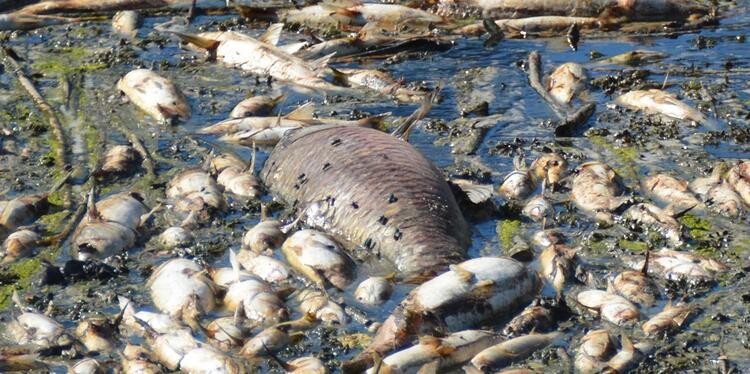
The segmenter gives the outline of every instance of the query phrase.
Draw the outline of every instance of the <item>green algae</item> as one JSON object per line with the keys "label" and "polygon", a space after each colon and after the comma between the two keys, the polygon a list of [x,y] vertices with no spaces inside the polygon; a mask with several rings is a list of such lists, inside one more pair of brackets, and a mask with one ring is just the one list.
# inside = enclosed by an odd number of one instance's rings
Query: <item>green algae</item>
{"label": "green algae", "polygon": [[43,60],[34,62],[31,69],[44,73],[61,74],[67,74],[79,72],[86,72],[104,69],[109,67],[106,63],[100,62],[88,62],[84,60],[94,55],[89,49],[81,47],[67,47],[56,50],[57,53],[49,55]]}
{"label": "green algae", "polygon": [[632,241],[623,239],[618,241],[618,246],[623,249],[635,252],[645,252],[648,248],[648,244],[644,242],[640,241]]}
{"label": "green algae", "polygon": [[609,142],[605,137],[598,135],[588,135],[588,139],[592,144],[613,154],[618,159],[620,166],[610,165],[616,173],[625,179],[633,182],[637,182],[639,178],[639,174],[636,162],[638,158],[639,150],[635,146],[616,145]]}
{"label": "green algae", "polygon": [[510,249],[513,245],[513,238],[519,233],[521,224],[520,220],[506,220],[498,221],[496,230],[500,243],[502,249]]}

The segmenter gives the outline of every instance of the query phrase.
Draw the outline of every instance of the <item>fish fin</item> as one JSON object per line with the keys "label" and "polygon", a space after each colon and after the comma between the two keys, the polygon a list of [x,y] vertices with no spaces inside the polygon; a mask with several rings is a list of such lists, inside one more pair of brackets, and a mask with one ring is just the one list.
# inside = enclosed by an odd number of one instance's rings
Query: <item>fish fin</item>
{"label": "fish fin", "polygon": [[474,278],[474,274],[471,272],[463,268],[459,265],[455,264],[449,266],[449,269],[458,275],[461,280],[465,282],[469,282]]}
{"label": "fish fin", "polygon": [[383,278],[390,282],[395,283],[396,281],[397,272],[391,272],[391,273],[384,275]]}
{"label": "fish fin", "polygon": [[486,280],[482,280],[476,283],[471,291],[472,296],[476,298],[482,299],[486,299],[493,293],[495,286],[495,282],[491,280],[487,279]]}
{"label": "fish fin", "polygon": [[296,370],[296,367],[293,366],[282,360],[268,349],[265,344],[264,342],[261,342],[263,348],[266,354],[267,355],[272,358],[272,360],[276,362],[285,372],[292,372]]}
{"label": "fish fin", "polygon": [[87,213],[89,221],[98,221],[102,220],[102,217],[96,206],[95,201],[95,189],[93,186],[89,192],[87,203]]}
{"label": "fish fin", "polygon": [[484,41],[483,46],[487,48],[493,47],[502,41],[505,37],[504,33],[500,27],[493,20],[487,19],[483,19],[483,25],[485,30],[490,36]]}
{"label": "fish fin", "polygon": [[663,210],[665,214],[669,215],[671,217],[676,218],[680,217],[694,208],[699,204],[696,203],[689,206],[677,206],[674,204],[670,204]]}
{"label": "fish fin", "polygon": [[309,121],[313,119],[314,111],[314,106],[312,102],[309,102],[297,108],[283,117],[284,119],[302,121]]}
{"label": "fish fin", "polygon": [[513,161],[514,169],[520,171],[528,170],[526,162],[522,155],[518,155],[514,157]]}
{"label": "fish fin", "polygon": [[687,307],[679,313],[674,317],[672,319],[677,326],[677,327],[681,327],[689,317],[691,315],[695,308],[693,307]]}
{"label": "fish fin", "polygon": [[391,112],[387,112],[382,114],[367,117],[357,121],[357,125],[362,127],[373,128],[379,128],[386,118],[392,114]]}
{"label": "fish fin", "polygon": [[184,41],[192,44],[196,46],[209,52],[211,56],[215,55],[216,48],[218,47],[221,42],[217,40],[212,39],[203,37],[196,34],[165,28],[160,27],[156,26],[155,29],[158,31],[170,33],[177,36]]}
{"label": "fish fin", "polygon": [[230,248],[229,255],[229,259],[232,269],[235,280],[235,281],[239,281],[240,279],[240,267],[236,254],[234,250]]}
{"label": "fish fin", "polygon": [[635,348],[632,342],[627,336],[628,335],[623,334],[621,337],[621,341],[622,351],[629,352],[634,352]]}
{"label": "fish fin", "polygon": [[328,68],[328,64],[330,60],[337,52],[334,52],[314,60],[308,62],[308,64],[312,70],[319,74]]}
{"label": "fish fin", "polygon": [[435,336],[427,335],[419,338],[419,344],[425,346],[430,350],[436,353],[441,356],[449,354],[455,351],[455,347],[449,346],[444,346],[441,340]]}
{"label": "fish fin", "polygon": [[416,123],[428,114],[434,102],[437,98],[442,88],[440,84],[430,94],[425,96],[420,107],[402,122],[391,134],[392,135],[402,140],[407,141],[415,123]]}
{"label": "fish fin", "polygon": [[275,106],[284,101],[285,101],[288,95],[286,93],[282,93],[275,97],[271,100],[274,106]]}
{"label": "fish fin", "polygon": [[460,179],[452,179],[448,182],[454,185],[464,192],[470,201],[475,204],[479,204],[488,200],[492,197],[494,193],[494,189],[492,185],[486,185],[476,184],[468,180]]}
{"label": "fish fin", "polygon": [[344,87],[348,87],[350,86],[349,82],[349,78],[347,74],[340,71],[332,67],[328,67],[328,68],[331,72],[333,77],[333,83],[340,86]]}
{"label": "fish fin", "polygon": [[272,23],[268,28],[265,33],[258,38],[258,40],[264,43],[276,46],[280,39],[282,31],[283,31],[284,23]]}
{"label": "fish fin", "polygon": [[334,14],[342,16],[351,18],[355,17],[361,13],[355,10],[348,9],[345,7],[337,4],[327,3],[320,3],[319,6],[323,9],[327,11],[332,15]]}

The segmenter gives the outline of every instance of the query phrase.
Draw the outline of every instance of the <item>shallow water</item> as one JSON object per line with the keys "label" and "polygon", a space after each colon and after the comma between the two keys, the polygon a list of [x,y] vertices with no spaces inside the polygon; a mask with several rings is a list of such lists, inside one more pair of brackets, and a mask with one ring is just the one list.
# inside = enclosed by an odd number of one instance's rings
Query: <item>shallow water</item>
{"label": "shallow water", "polygon": [[[467,170],[487,172],[496,188],[511,169],[513,155],[522,154],[529,162],[550,149],[564,154],[573,168],[586,160],[606,161],[622,176],[629,193],[645,200],[637,182],[645,175],[665,171],[687,181],[704,174],[716,159],[750,158],[747,140],[732,135],[706,145],[694,139],[708,129],[677,122],[677,132],[661,136],[653,127],[631,126],[643,122],[645,117],[611,106],[614,97],[592,87],[586,99],[597,103],[597,112],[585,125],[603,135],[558,139],[544,123],[554,115],[529,85],[521,64],[532,50],[540,50],[545,73],[564,62],[584,63],[592,79],[632,69],[651,70],[646,79],[657,86],[667,81],[669,90],[697,106],[690,87],[703,84],[717,101],[703,111],[709,116],[718,115],[719,130],[748,131],[750,124],[750,41],[739,41],[738,36],[750,36],[750,3],[743,1],[717,26],[694,32],[641,36],[609,34],[583,39],[575,53],[566,46],[564,38],[508,40],[491,49],[484,48],[480,38],[460,38],[450,51],[393,63],[374,61],[364,64],[410,81],[444,86],[440,101],[409,140],[448,175],[458,175]],[[7,35],[6,43],[24,56],[37,85],[55,108],[64,108],[62,119],[79,168],[73,197],[79,198],[86,171],[91,169],[99,143],[124,144],[127,140],[109,124],[114,118],[135,130],[156,157],[160,183],[184,168],[201,165],[209,152],[231,151],[249,160],[251,150],[220,143],[213,137],[194,135],[200,128],[224,119],[235,103],[248,95],[282,91],[290,94],[279,110],[284,114],[310,98],[285,86],[210,62],[178,47],[176,39],[151,31],[154,25],[167,21],[170,15],[147,17],[135,42],[123,42],[111,35],[108,23],[90,22]],[[678,334],[654,339],[659,348],[654,357],[638,369],[644,372],[667,371],[716,372],[722,354],[738,372],[750,371],[750,349],[746,324],[750,317],[750,280],[745,276],[750,264],[750,232],[746,216],[731,220],[706,212],[690,212],[708,223],[707,234],[713,241],[690,239],[685,250],[698,249],[729,264],[730,269],[714,283],[696,288],[674,282],[662,284],[666,296],[653,308],[641,310],[644,319],[660,310],[669,298],[694,303],[701,309]],[[89,281],[67,286],[34,287],[19,281],[27,294],[54,303],[53,317],[71,328],[80,317],[117,313],[116,295],[126,294],[147,309],[152,308],[142,286],[153,266],[174,255],[158,252],[155,236],[176,218],[161,211],[140,244],[123,257],[128,273],[104,282]],[[581,261],[602,280],[624,269],[629,259],[643,254],[620,240],[643,243],[648,233],[629,233],[625,224],[601,230],[566,201],[566,194],[557,193],[553,194],[560,225],[571,246],[581,246]],[[159,125],[132,105],[123,103],[115,89],[117,79],[135,67],[147,66],[172,79],[187,96],[194,114],[188,121],[174,126]],[[257,206],[234,200],[229,211],[197,232],[198,244],[179,255],[194,256],[216,266],[228,266],[227,248],[239,249],[241,235],[259,219]],[[438,141],[447,135],[427,129],[430,121],[449,122],[458,118],[464,102],[487,99],[490,114],[502,116],[486,133],[477,150],[469,155],[453,154],[451,147]],[[30,103],[7,70],[0,76],[0,107],[5,114],[3,127],[17,129],[17,143],[31,150],[30,160],[39,160],[50,151],[46,139],[51,134],[32,135],[28,125],[41,122],[38,112],[19,116]],[[326,359],[332,368],[360,350],[343,348],[334,338],[367,329],[355,322],[340,330],[321,327],[309,333],[306,340],[280,353],[282,360],[312,354]],[[54,181],[47,169],[9,157],[0,177],[0,189],[9,197],[47,189]],[[354,109],[373,114],[392,112],[393,120],[411,113],[417,106],[362,99],[333,102],[314,96],[318,115],[347,117]],[[566,337],[555,343],[573,356],[580,337],[588,330],[606,326],[633,336],[636,341],[645,339],[638,325],[618,329],[586,313],[558,323]],[[468,255],[500,255],[506,250],[499,236],[499,220],[473,222],[473,243]],[[608,57],[639,48],[669,54],[664,60],[636,67],[597,64],[589,58],[593,51]],[[104,184],[100,195],[131,189],[144,193],[149,207],[164,199],[163,190],[137,183],[144,173],[140,169],[132,177]],[[376,309],[359,306],[348,292],[337,294],[348,305],[364,310],[372,321],[382,321],[413,286],[399,284],[391,300]],[[232,15],[198,15],[192,26],[213,31],[220,22],[258,36],[264,25],[244,25]],[[516,365],[546,372],[562,370],[565,363],[551,347]],[[540,226],[520,218],[498,198],[506,222],[521,220],[519,235],[528,239]],[[87,69],[74,68],[106,54],[120,57],[106,58],[106,67]],[[69,258],[67,241],[51,257],[60,265]],[[382,268],[367,264],[360,266],[359,280]],[[498,152],[502,145],[516,142],[521,145],[512,153]],[[0,267],[2,274],[20,274],[19,266]],[[304,36],[285,31],[282,42],[298,40]],[[61,89],[66,81],[77,87],[67,98]],[[51,359],[57,372],[65,372],[65,361]],[[269,149],[260,150],[256,170],[260,169]],[[1,304],[6,307],[9,285],[4,283]],[[262,370],[278,370],[264,361],[257,363]],[[552,298],[555,292],[547,287],[541,296]],[[695,67],[695,76],[677,73]],[[465,94],[465,84],[474,89],[474,96]],[[33,268],[33,259],[23,262]]]}

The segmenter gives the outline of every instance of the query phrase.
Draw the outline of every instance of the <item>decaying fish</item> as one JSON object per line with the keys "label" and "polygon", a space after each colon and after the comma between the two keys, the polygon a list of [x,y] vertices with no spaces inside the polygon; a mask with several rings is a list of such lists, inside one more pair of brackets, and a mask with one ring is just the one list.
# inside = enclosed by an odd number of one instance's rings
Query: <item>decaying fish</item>
{"label": "decaying fish", "polygon": [[656,314],[643,324],[642,329],[648,335],[652,335],[671,330],[677,329],[683,326],[688,317],[695,311],[695,307],[687,304],[681,303],[673,305],[670,301],[660,313]]}
{"label": "decaying fish", "polygon": [[367,278],[359,284],[354,293],[355,299],[361,303],[367,305],[380,305],[389,299],[393,291],[395,272],[386,276],[375,276]]}
{"label": "decaying fish", "polygon": [[[727,266],[715,260],[684,252],[680,252],[664,248],[655,252],[651,252],[648,267],[649,272],[670,280],[679,280],[683,279],[690,282],[709,281],[714,280],[714,273],[726,270]],[[636,261],[631,266],[636,269],[642,269],[644,265],[645,261]]]}
{"label": "decaying fish", "polygon": [[579,166],[573,179],[571,191],[571,198],[580,209],[594,215],[597,220],[604,223],[609,224],[613,224],[613,219],[611,211],[617,208],[629,200],[629,197],[619,196],[622,191],[620,184],[619,177],[607,164],[595,161],[585,163]]}
{"label": "decaying fish", "polygon": [[230,113],[229,118],[235,118],[254,117],[271,115],[274,108],[280,103],[285,100],[286,96],[285,94],[274,96],[254,96],[243,100],[234,107]]}
{"label": "decaying fish", "polygon": [[643,185],[645,190],[664,203],[672,205],[675,212],[683,211],[695,207],[701,203],[688,189],[688,182],[683,180],[679,180],[667,174],[657,174],[644,180]]}
{"label": "decaying fish", "polygon": [[198,132],[205,134],[221,134],[220,140],[228,142],[247,145],[258,144],[267,144],[274,145],[287,133],[293,130],[308,126],[325,125],[356,126],[377,128],[389,113],[367,117],[357,120],[342,120],[335,118],[314,118],[314,106],[310,102],[281,117],[248,117],[225,120],[202,129]]}
{"label": "decaying fish", "polygon": [[548,153],[542,155],[533,162],[531,166],[532,174],[540,184],[546,180],[547,186],[553,189],[568,173],[568,163],[563,157],[555,153]]}
{"label": "decaying fish", "polygon": [[641,342],[634,345],[627,336],[623,335],[620,341],[622,347],[618,353],[609,360],[606,367],[602,372],[608,374],[625,373],[638,366],[643,359],[653,351],[653,345],[648,342]]}
{"label": "decaying fish", "polygon": [[347,364],[348,368],[353,369],[365,364],[369,364],[374,354],[383,354],[402,346],[417,334],[432,334],[438,327],[444,331],[457,331],[474,327],[481,322],[518,307],[530,301],[538,288],[538,277],[519,262],[508,258],[492,257],[482,257],[469,260],[452,266],[450,270],[424,283],[410,292],[379,329],[369,347],[354,360]]}
{"label": "decaying fish", "polygon": [[163,334],[180,329],[186,329],[187,327],[177,320],[165,314],[153,312],[145,310],[136,311],[135,306],[132,301],[122,296],[118,296],[118,301],[122,316],[122,324],[132,330],[142,335],[147,326],[147,328],[154,331],[159,334]]}
{"label": "decaying fish", "polygon": [[727,174],[727,180],[729,184],[740,196],[746,205],[750,206],[750,161],[746,160],[741,160],[730,168]]}
{"label": "decaying fish", "polygon": [[612,293],[616,293],[624,297],[630,301],[638,304],[644,307],[648,307],[652,306],[659,292],[657,287],[651,278],[649,278],[645,271],[623,271],[616,276],[608,285],[608,292]]}
{"label": "decaying fish", "polygon": [[8,236],[3,243],[0,253],[0,264],[5,264],[13,262],[20,258],[29,256],[31,253],[41,241],[42,239],[35,231],[27,229],[21,229]]}
{"label": "decaying fish", "polygon": [[149,290],[154,305],[161,311],[165,312],[175,319],[183,321],[192,327],[197,325],[197,318],[204,313],[212,311],[215,307],[215,284],[205,276],[202,268],[191,260],[177,258],[167,261],[158,267],[149,278],[146,286]]}
{"label": "decaying fish", "polygon": [[[350,89],[334,83],[345,80],[342,74],[328,67],[328,61],[333,56],[326,56],[320,59],[312,61],[307,61],[290,54],[276,46],[279,39],[283,24],[276,23],[270,26],[266,34],[257,39],[247,36],[240,38],[215,39],[207,35],[200,35],[168,29],[160,30],[175,34],[185,41],[205,50],[219,61],[227,65],[262,76],[270,76],[277,80],[290,83],[301,87],[328,92],[350,93]],[[323,79],[328,77],[331,81]]]}
{"label": "decaying fish", "polygon": [[328,374],[328,369],[325,365],[320,359],[316,357],[309,356],[307,357],[301,357],[285,363],[281,366],[287,373],[296,374]]}
{"label": "decaying fish", "polygon": [[0,238],[4,238],[9,234],[16,231],[20,227],[33,223],[36,219],[47,211],[50,205],[47,199],[48,194],[37,194],[33,195],[28,195],[20,197],[7,201],[0,201]]}
{"label": "decaying fish", "polygon": [[164,232],[159,235],[159,241],[164,247],[169,249],[188,246],[194,242],[194,238],[190,230],[184,227],[180,226],[175,226],[167,228]]}
{"label": "decaying fish", "polygon": [[94,358],[84,358],[84,359],[77,361],[74,365],[70,367],[69,372],[71,374],[102,374],[105,372],[105,368]]}
{"label": "decaying fish", "polygon": [[29,5],[19,10],[19,12],[29,14],[45,14],[68,13],[93,12],[101,12],[122,10],[137,9],[160,8],[182,3],[183,5],[190,2],[186,0],[46,0]]}
{"label": "decaying fish", "polygon": [[678,246],[682,244],[682,225],[673,217],[675,213],[669,208],[665,210],[649,203],[639,203],[628,208],[623,214],[624,218],[640,223],[656,230],[668,240],[672,246]]}
{"label": "decaying fish", "polygon": [[123,349],[121,363],[122,365],[123,373],[128,374],[155,374],[162,373],[161,367],[155,362],[156,360],[151,357],[151,353],[142,347],[129,344]]}
{"label": "decaying fish", "polygon": [[7,372],[25,372],[35,370],[49,370],[47,366],[42,362],[40,361],[41,355],[35,352],[34,348],[27,346],[10,346],[0,348],[0,371]]}
{"label": "decaying fish", "polygon": [[158,121],[167,123],[175,119],[187,120],[191,115],[191,108],[182,92],[169,80],[148,69],[137,69],[128,73],[117,82],[117,89],[124,93],[132,102],[142,110]]}
{"label": "decaying fish", "polygon": [[[66,332],[64,327],[56,321],[40,313],[27,311],[11,318],[11,321],[6,324],[4,334],[9,340],[16,344],[21,345],[31,344],[43,348],[67,346],[75,340]],[[17,304],[18,297],[15,293],[13,297]]]}
{"label": "decaying fish", "polygon": [[552,245],[560,243],[564,240],[563,235],[559,231],[552,229],[547,229],[536,232],[532,237],[532,242],[537,246],[542,248],[546,248]]}
{"label": "decaying fish", "polygon": [[585,90],[588,78],[586,70],[582,65],[570,62],[561,65],[548,77],[547,84],[547,90],[554,99],[561,105],[569,105],[572,99]]}
{"label": "decaying fish", "polygon": [[209,323],[203,331],[210,339],[212,344],[224,350],[228,350],[234,347],[242,345],[245,340],[250,337],[250,326],[246,326],[246,324],[233,316],[228,317],[222,317],[215,319]]}
{"label": "decaying fish", "polygon": [[108,149],[106,153],[101,167],[101,171],[106,174],[113,174],[122,173],[128,170],[128,168],[136,159],[137,155],[135,150],[130,145],[117,145]]}
{"label": "decaying fish", "polygon": [[112,351],[115,347],[120,319],[119,318],[112,320],[108,318],[90,318],[79,323],[75,330],[75,336],[82,342],[89,352],[97,352],[104,353]]}
{"label": "decaying fish", "polygon": [[487,371],[500,369],[513,363],[523,360],[528,357],[536,351],[549,345],[562,336],[558,331],[546,334],[530,334],[511,339],[485,349],[479,353],[471,360],[471,364],[481,371],[487,372]]}
{"label": "decaying fish", "polygon": [[338,69],[346,75],[349,83],[355,86],[366,87],[370,89],[392,97],[400,102],[421,102],[428,93],[428,91],[410,88],[401,81],[396,80],[388,74],[379,70],[346,68]]}
{"label": "decaying fish", "polygon": [[643,50],[634,50],[610,57],[597,60],[597,63],[601,65],[618,65],[637,66],[660,61],[668,57],[668,54],[659,52]]}
{"label": "decaying fish", "polygon": [[130,248],[135,242],[137,235],[137,230],[142,226],[149,215],[149,209],[143,202],[142,195],[132,192],[122,192],[108,197],[94,204],[93,201],[94,193],[89,193],[88,213],[80,223],[73,235],[73,248],[78,259],[82,261],[94,257],[105,257]]}
{"label": "decaying fish", "polygon": [[507,199],[524,199],[534,190],[534,181],[530,178],[528,169],[523,159],[519,155],[513,159],[514,166],[514,170],[505,177],[503,182],[498,191],[501,196]]}
{"label": "decaying fish", "polygon": [[252,338],[247,340],[239,352],[240,355],[250,358],[267,356],[267,354],[276,352],[284,348],[295,341],[293,340],[300,335],[292,336],[286,332],[276,327],[270,327],[262,331]]}
{"label": "decaying fish", "polygon": [[260,195],[262,191],[260,180],[253,174],[255,163],[254,155],[249,165],[233,155],[226,154],[215,157],[211,161],[211,168],[213,172],[217,174],[216,181],[225,191],[241,197],[254,198]]}
{"label": "decaying fish", "polygon": [[[304,25],[319,28],[340,27],[344,25],[353,26],[363,26],[368,23],[389,24],[435,24],[444,22],[443,17],[430,12],[397,4],[366,3],[356,0],[345,0],[332,2],[279,12],[278,19],[286,23]],[[245,14],[251,16],[253,8],[245,9]]]}
{"label": "decaying fish", "polygon": [[158,334],[152,333],[147,336],[147,340],[151,348],[151,353],[155,359],[170,371],[174,371],[180,368],[180,363],[188,352],[199,348],[200,342],[194,338],[190,330],[182,329],[162,334]]}
{"label": "decaying fish", "polygon": [[530,199],[524,206],[521,212],[526,216],[537,222],[543,220],[547,218],[554,217],[554,208],[550,202],[542,195],[538,195]]}
{"label": "decaying fish", "polygon": [[274,284],[285,281],[290,277],[290,271],[287,265],[283,262],[272,257],[257,253],[253,251],[243,250],[237,254],[237,261],[242,267],[242,268],[255,275],[267,282]]}
{"label": "decaying fish", "polygon": [[243,236],[242,243],[243,247],[257,253],[262,253],[266,251],[272,251],[282,245],[286,237],[286,233],[282,231],[283,224],[280,221],[264,217],[265,208],[262,207],[261,217],[261,221],[246,232]]}
{"label": "decaying fish", "polygon": [[660,114],[676,119],[693,121],[703,125],[707,123],[706,117],[699,111],[693,108],[681,101],[674,95],[668,92],[657,89],[650,89],[648,90],[634,90],[619,96],[615,101],[619,104],[637,110],[653,114]]}
{"label": "decaying fish", "polygon": [[296,299],[299,303],[299,308],[303,314],[315,316],[316,319],[329,324],[345,325],[348,320],[343,308],[338,304],[331,300],[328,295],[321,291],[310,289],[305,289],[296,294]]}
{"label": "decaying fish", "polygon": [[173,201],[175,209],[180,212],[188,213],[193,212],[199,218],[206,218],[214,211],[220,211],[224,209],[226,205],[223,195],[215,180],[207,173],[199,169],[188,169],[178,174],[167,184],[166,197]]}
{"label": "decaying fish", "polygon": [[338,243],[326,234],[318,231],[308,229],[297,231],[286,240],[282,246],[282,252],[291,266],[320,287],[324,287],[328,283],[339,289],[344,289],[353,280],[354,272],[354,264]]}
{"label": "decaying fish", "polygon": [[125,37],[131,38],[135,37],[142,22],[140,15],[137,11],[131,10],[118,11],[113,17],[112,22],[113,31]]}
{"label": "decaying fish", "polygon": [[222,352],[214,348],[207,346],[203,346],[187,351],[179,362],[179,371],[188,374],[202,374],[206,373],[227,374],[240,374],[246,372],[239,362]]}
{"label": "decaying fish", "polygon": [[533,331],[541,332],[551,327],[554,323],[554,318],[551,310],[543,306],[531,304],[509,322],[504,330],[505,335],[514,335],[527,334]]}
{"label": "decaying fish", "polygon": [[[600,22],[597,18],[593,17],[555,16],[534,16],[533,17],[498,19],[493,22],[504,32],[514,36],[523,37],[524,34],[533,33],[556,33],[557,35],[569,29],[572,25],[576,25],[582,29],[595,29],[600,26]],[[482,21],[459,28],[453,32],[463,35],[480,35],[486,31]]]}
{"label": "decaying fish", "polygon": [[[451,334],[442,338],[427,336],[420,337],[418,343],[411,347],[391,354],[383,359],[379,369],[379,373],[414,373],[425,364],[434,361],[438,362],[437,370],[445,371],[469,361],[478,353],[502,340],[500,336],[490,331],[478,330],[466,330]],[[367,370],[367,374],[376,374],[375,368]]]}
{"label": "decaying fish", "polygon": [[0,14],[0,31],[29,30],[49,26],[75,22],[79,21],[74,18],[70,18],[54,16],[47,16],[19,13],[21,12],[8,13]]}
{"label": "decaying fish", "polygon": [[270,285],[258,277],[240,271],[240,266],[235,255],[234,251],[230,250],[230,261],[232,266],[230,271],[221,272],[224,274],[229,274],[229,280],[219,280],[215,273],[214,278],[217,284],[228,287],[223,300],[224,306],[231,311],[234,311],[241,306],[246,318],[261,324],[274,324],[286,319],[288,315],[284,302],[274,293]]}
{"label": "decaying fish", "polygon": [[710,176],[697,178],[689,184],[689,190],[701,197],[706,203],[721,214],[730,217],[736,217],[743,213],[745,209],[745,205],[741,196],[736,191],[743,190],[743,182],[739,175],[737,166],[731,169],[735,172],[731,174],[734,184],[724,180],[723,176],[727,171],[727,166],[723,162],[715,165]]}
{"label": "decaying fish", "polygon": [[639,317],[639,309],[624,297],[599,290],[587,290],[579,293],[576,297],[577,302],[588,309],[594,311],[606,320],[617,325],[622,325]]}
{"label": "decaying fish", "polygon": [[[390,260],[406,278],[432,275],[463,259],[470,240],[468,226],[442,173],[413,146],[393,136],[373,129],[345,126],[314,126],[292,132],[277,145],[266,161],[260,176],[274,196],[307,212],[305,220],[308,225],[332,234],[336,240],[350,248],[359,245]],[[400,126],[406,136],[416,120],[426,115],[431,105],[431,101],[425,101],[422,106]]]}
{"label": "decaying fish", "polygon": [[581,344],[578,349],[577,353],[575,357],[574,365],[577,371],[583,373],[600,373],[606,366],[607,362],[616,352],[619,344],[609,331],[604,329],[589,331],[581,340]]}
{"label": "decaying fish", "polygon": [[539,261],[542,275],[553,285],[558,295],[562,295],[562,291],[566,281],[575,277],[575,265],[577,249],[571,248],[561,244],[556,244],[548,247],[543,251],[539,257]]}

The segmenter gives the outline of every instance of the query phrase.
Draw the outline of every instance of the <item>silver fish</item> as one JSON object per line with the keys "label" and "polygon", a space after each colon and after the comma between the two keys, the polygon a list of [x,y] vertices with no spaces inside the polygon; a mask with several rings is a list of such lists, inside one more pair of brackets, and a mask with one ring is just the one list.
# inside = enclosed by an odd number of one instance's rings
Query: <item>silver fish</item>
{"label": "silver fish", "polygon": [[621,296],[598,290],[587,290],[579,293],[576,297],[578,303],[592,311],[596,312],[604,319],[616,325],[622,325],[638,318],[640,314],[637,307],[629,301]]}
{"label": "silver fish", "polygon": [[378,276],[370,277],[361,282],[357,287],[354,293],[355,299],[361,303],[367,305],[380,305],[389,299],[393,291],[393,288],[395,273],[393,273],[384,277]]}
{"label": "silver fish", "polygon": [[507,175],[504,180],[498,191],[501,196],[507,199],[524,199],[534,190],[534,184],[529,175],[529,171],[521,157],[518,156],[513,159],[514,166],[514,170]]}
{"label": "silver fish", "polygon": [[324,287],[328,283],[339,289],[344,289],[354,278],[354,264],[338,243],[329,236],[321,232],[310,229],[297,231],[286,240],[282,246],[282,252],[290,265],[320,287]]}
{"label": "silver fish", "polygon": [[128,73],[117,82],[117,89],[124,93],[135,105],[155,119],[160,122],[169,122],[175,119],[188,120],[191,115],[191,108],[182,92],[169,80],[148,69],[137,69]]}
{"label": "silver fish", "polygon": [[653,89],[647,90],[636,90],[628,92],[620,96],[616,99],[616,103],[634,109],[653,114],[661,114],[673,118],[692,121],[703,124],[706,124],[706,118],[701,112],[696,109],[691,107],[678,99],[673,95],[665,91]]}
{"label": "silver fish", "polygon": [[112,22],[113,31],[125,37],[132,38],[136,36],[138,29],[142,24],[142,20],[139,13],[136,11],[130,10],[118,11],[113,17]]}
{"label": "silver fish", "polygon": [[655,315],[643,324],[642,329],[647,335],[652,335],[671,330],[677,329],[683,326],[683,325],[690,315],[694,312],[696,308],[687,304],[681,303],[673,305],[670,301],[665,306],[661,312]]}
{"label": "silver fish", "polygon": [[562,334],[558,332],[553,332],[546,334],[534,334],[526,335],[508,340],[486,349],[480,352],[471,360],[471,364],[481,371],[496,370],[509,365],[514,362],[520,361],[528,357],[536,351],[545,347],[557,340]]}

